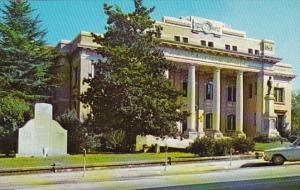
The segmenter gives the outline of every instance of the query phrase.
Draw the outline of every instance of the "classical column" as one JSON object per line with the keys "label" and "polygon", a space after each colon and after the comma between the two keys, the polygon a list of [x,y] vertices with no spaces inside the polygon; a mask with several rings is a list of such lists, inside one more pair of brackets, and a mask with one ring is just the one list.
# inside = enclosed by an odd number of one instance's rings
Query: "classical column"
{"label": "classical column", "polygon": [[195,83],[196,78],[195,69],[195,65],[191,65],[189,66],[188,75],[188,83],[187,100],[187,104],[190,115],[187,119],[187,127],[188,131],[196,131],[196,121],[195,106],[195,102],[196,96],[195,98],[196,92],[196,85],[195,87],[196,81]]}
{"label": "classical column", "polygon": [[217,68],[214,72],[213,77],[213,129],[216,133],[220,132],[220,97],[220,92],[221,94],[220,87],[220,69]]}
{"label": "classical column", "polygon": [[243,133],[243,73],[242,71],[238,71],[236,81],[236,131],[240,133]]}

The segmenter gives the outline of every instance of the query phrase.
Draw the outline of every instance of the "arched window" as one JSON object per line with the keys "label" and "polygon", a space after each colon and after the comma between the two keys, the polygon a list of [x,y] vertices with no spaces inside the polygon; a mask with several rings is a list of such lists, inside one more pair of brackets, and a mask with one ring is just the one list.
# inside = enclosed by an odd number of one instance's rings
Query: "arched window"
{"label": "arched window", "polygon": [[227,130],[230,131],[235,131],[236,129],[236,116],[233,114],[229,115],[227,117]]}

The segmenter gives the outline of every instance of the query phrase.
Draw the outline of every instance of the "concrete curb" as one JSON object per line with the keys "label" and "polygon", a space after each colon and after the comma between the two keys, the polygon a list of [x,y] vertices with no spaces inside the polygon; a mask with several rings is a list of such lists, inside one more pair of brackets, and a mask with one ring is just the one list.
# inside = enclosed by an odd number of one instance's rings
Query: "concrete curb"
{"label": "concrete curb", "polygon": [[[15,175],[32,174],[45,173],[68,172],[77,171],[81,171],[83,170],[83,166],[61,166],[57,165],[59,166],[50,166],[31,168],[27,168],[5,169],[0,170],[0,176]],[[120,168],[131,168],[138,167],[157,166],[164,165],[166,161],[153,161],[147,160],[149,161],[137,161],[120,163],[112,164],[101,164],[87,165],[86,168],[88,170],[92,170]],[[184,160],[176,160],[172,161],[172,164],[185,164],[198,162],[219,161],[229,160],[231,156],[217,156],[213,157],[201,157],[193,159],[189,158],[188,158]],[[233,161],[234,160],[255,159],[257,155],[235,155],[231,157]]]}

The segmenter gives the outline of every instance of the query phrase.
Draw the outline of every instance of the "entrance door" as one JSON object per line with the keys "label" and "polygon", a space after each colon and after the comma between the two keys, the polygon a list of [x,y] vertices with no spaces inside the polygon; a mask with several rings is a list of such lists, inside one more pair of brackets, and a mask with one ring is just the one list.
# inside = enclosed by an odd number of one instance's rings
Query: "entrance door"
{"label": "entrance door", "polygon": [[283,131],[285,126],[285,115],[279,114],[277,116],[277,130],[279,131]]}

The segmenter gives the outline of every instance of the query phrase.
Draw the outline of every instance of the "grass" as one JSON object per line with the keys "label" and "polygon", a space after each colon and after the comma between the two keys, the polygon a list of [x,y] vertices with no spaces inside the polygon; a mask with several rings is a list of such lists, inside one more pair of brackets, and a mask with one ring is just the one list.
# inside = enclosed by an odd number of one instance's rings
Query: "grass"
{"label": "grass", "polygon": [[286,142],[285,141],[282,145],[281,142],[276,142],[266,143],[262,143],[256,142],[255,146],[255,150],[258,151],[263,151],[267,149],[275,148],[284,146],[289,145],[292,143]]}
{"label": "grass", "polygon": [[[0,169],[18,168],[43,167],[48,167],[54,163],[59,163],[60,166],[81,166],[83,162],[83,155],[82,154],[78,155],[74,155],[60,156],[41,158],[43,157],[28,157],[6,158],[0,158]],[[121,154],[105,153],[103,154],[88,154],[86,157],[86,161],[88,165],[104,165],[119,164],[134,161],[165,161],[165,153],[155,154],[157,153],[143,153]],[[193,159],[193,158],[197,159],[198,157],[193,154],[189,153],[177,152],[170,152],[167,156],[172,158],[172,160],[176,161],[188,159]]]}

